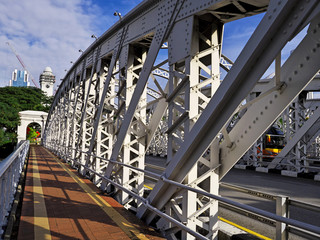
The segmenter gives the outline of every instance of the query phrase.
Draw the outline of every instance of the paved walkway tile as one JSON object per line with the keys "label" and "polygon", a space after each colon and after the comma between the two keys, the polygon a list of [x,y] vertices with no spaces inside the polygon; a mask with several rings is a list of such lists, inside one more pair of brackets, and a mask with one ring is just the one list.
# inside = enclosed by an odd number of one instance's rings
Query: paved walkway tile
{"label": "paved walkway tile", "polygon": [[148,227],[135,216],[112,198],[102,195],[97,187],[90,181],[78,175],[76,171],[72,169],[66,164],[63,163],[47,150],[40,146],[31,146],[30,151],[26,183],[18,236],[19,240],[42,239],[108,239],[162,239],[159,234],[152,229]]}

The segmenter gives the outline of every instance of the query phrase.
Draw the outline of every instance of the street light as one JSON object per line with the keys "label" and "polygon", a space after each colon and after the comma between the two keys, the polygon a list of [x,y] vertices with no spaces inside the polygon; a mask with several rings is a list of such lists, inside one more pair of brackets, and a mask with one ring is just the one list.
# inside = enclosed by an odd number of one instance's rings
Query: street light
{"label": "street light", "polygon": [[114,16],[119,16],[120,20],[122,19],[121,13],[117,11],[115,11],[114,14]]}

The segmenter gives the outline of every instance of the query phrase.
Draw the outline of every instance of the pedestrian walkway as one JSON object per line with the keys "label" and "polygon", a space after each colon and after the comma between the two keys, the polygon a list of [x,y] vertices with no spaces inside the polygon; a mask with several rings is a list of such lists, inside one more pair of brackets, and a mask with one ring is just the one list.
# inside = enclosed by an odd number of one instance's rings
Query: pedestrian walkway
{"label": "pedestrian walkway", "polygon": [[78,175],[76,171],[61,161],[46,149],[41,146],[31,146],[30,151],[25,189],[18,235],[18,239],[65,239],[63,240],[73,239],[162,239],[159,234],[152,229],[148,227],[135,216],[112,198],[101,194],[99,190],[92,182]]}

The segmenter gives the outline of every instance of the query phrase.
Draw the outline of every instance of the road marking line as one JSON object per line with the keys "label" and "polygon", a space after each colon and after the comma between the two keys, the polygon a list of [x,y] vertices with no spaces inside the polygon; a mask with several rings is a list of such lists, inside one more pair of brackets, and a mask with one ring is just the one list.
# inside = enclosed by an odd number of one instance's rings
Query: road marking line
{"label": "road marking line", "polygon": [[33,190],[34,212],[34,233],[35,239],[41,239],[51,240],[51,236],[49,223],[47,215],[46,207],[42,188],[39,171],[38,164],[34,148],[30,148],[32,149],[33,165]]}
{"label": "road marking line", "polygon": [[272,239],[262,235],[253,231],[243,227],[230,221],[218,216],[218,219],[229,224],[238,228],[253,235],[265,240],[272,240]]}
{"label": "road marking line", "polygon": [[[273,239],[264,236],[260,234],[248,229],[234,223],[230,221],[218,216],[218,219],[236,227],[244,231],[256,236],[265,240],[271,240]],[[151,190],[152,190],[154,189],[146,185],[143,186]]]}
{"label": "road marking line", "polygon": [[149,188],[147,189],[153,190],[153,188],[146,185],[143,186],[147,188]]}
{"label": "road marking line", "polygon": [[46,149],[45,149],[55,160],[78,184],[94,201],[99,206],[126,234],[126,235],[132,239],[141,239],[146,240],[148,239],[145,235],[141,233],[129,222],[118,212],[107,202],[101,197],[90,187],[81,179],[70,170],[61,162],[50,152]]}

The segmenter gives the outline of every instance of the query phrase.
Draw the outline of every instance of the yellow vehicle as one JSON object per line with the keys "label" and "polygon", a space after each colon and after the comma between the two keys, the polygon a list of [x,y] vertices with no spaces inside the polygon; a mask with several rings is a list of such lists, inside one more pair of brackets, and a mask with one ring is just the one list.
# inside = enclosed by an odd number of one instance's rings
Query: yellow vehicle
{"label": "yellow vehicle", "polygon": [[[279,154],[284,147],[285,145],[285,138],[284,134],[279,127],[274,125],[275,126],[270,127],[268,131],[264,134],[263,140],[262,147],[263,145],[262,151],[263,159],[272,159]],[[260,148],[258,150],[258,154],[262,152]]]}

